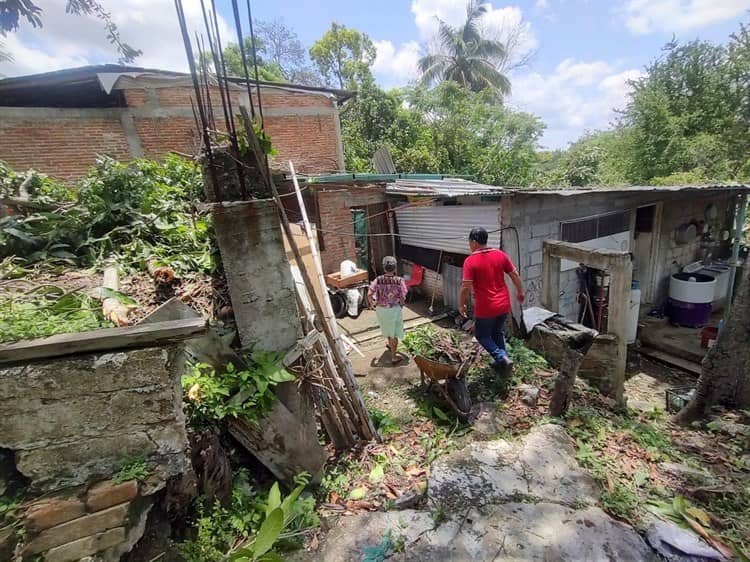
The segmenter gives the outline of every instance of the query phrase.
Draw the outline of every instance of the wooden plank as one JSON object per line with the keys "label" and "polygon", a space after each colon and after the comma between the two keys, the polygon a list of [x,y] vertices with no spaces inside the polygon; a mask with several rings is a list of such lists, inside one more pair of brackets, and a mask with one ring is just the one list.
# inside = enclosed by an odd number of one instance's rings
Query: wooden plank
{"label": "wooden plank", "polygon": [[150,324],[104,329],[72,334],[62,334],[34,340],[27,340],[0,346],[0,364],[62,356],[66,355],[142,347],[154,347],[177,342],[205,334],[206,330],[206,321],[201,318],[154,323]]}
{"label": "wooden plank", "polygon": [[694,362],[662,351],[647,347],[641,347],[636,349],[643,355],[647,357],[680,369],[700,377],[702,373],[702,369],[700,364]]}

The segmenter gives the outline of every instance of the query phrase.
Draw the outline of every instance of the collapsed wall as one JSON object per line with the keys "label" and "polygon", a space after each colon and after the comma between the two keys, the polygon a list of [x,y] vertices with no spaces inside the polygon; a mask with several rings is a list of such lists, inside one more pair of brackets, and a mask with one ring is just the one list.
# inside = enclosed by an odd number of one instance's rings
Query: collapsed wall
{"label": "collapsed wall", "polygon": [[[12,559],[13,550],[25,559],[41,554],[45,561],[65,562],[96,554],[104,560],[115,560],[131,549],[143,533],[148,513],[154,503],[154,494],[165,487],[169,478],[191,470],[180,385],[182,355],[178,346],[172,346],[48,359],[0,369],[0,453],[6,453],[6,470],[0,470],[0,490],[11,487],[13,478],[20,480],[33,499],[26,500],[14,528],[0,533],[0,560]],[[133,460],[140,468],[138,478],[129,479],[120,470]]]}

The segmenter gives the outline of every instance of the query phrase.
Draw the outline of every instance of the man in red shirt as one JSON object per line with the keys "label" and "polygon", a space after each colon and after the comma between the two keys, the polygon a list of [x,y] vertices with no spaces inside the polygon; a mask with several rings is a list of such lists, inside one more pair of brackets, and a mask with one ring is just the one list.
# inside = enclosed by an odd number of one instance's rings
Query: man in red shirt
{"label": "man in red shirt", "polygon": [[518,301],[523,302],[525,298],[522,281],[516,268],[508,256],[501,250],[487,247],[488,233],[483,227],[473,229],[469,235],[469,244],[472,254],[464,261],[462,286],[460,294],[459,311],[463,316],[467,316],[467,298],[473,291],[474,297],[475,337],[493,358],[492,367],[501,372],[507,372],[513,365],[506,352],[503,328],[507,315],[511,309],[509,292],[505,282],[505,273],[509,276],[515,287]]}

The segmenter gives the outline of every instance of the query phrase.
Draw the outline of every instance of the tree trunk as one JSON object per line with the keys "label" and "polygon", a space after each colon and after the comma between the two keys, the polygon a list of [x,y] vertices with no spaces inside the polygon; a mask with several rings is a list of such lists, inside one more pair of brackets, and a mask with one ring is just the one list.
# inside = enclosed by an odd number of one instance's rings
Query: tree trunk
{"label": "tree trunk", "polygon": [[587,352],[593,343],[593,335],[588,332],[581,332],[572,337],[562,338],[565,344],[561,359],[559,374],[555,381],[554,389],[550,400],[549,411],[550,415],[559,417],[565,414],[572,397],[575,378]]}
{"label": "tree trunk", "polygon": [[708,352],[702,363],[702,373],[698,381],[695,393],[691,401],[675,417],[675,421],[682,424],[688,424],[695,420],[706,416],[713,406],[722,406],[732,408],[750,408],[750,267],[746,264],[743,269],[741,281],[729,315],[716,343]]}

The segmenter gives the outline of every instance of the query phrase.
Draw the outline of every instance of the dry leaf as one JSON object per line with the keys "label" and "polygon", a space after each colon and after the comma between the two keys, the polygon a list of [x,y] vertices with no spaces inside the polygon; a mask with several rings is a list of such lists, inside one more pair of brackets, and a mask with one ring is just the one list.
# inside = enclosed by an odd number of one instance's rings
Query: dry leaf
{"label": "dry leaf", "polygon": [[339,494],[335,492],[331,492],[329,496],[329,503],[333,504],[337,504],[339,502],[340,498]]}
{"label": "dry leaf", "polygon": [[728,546],[708,533],[701,524],[694,520],[683,515],[684,519],[690,526],[694,530],[726,558],[731,560],[734,556],[734,551]]}
{"label": "dry leaf", "polygon": [[313,535],[309,545],[309,547],[311,551],[317,551],[319,547],[319,542],[318,535],[316,534],[314,535]]}
{"label": "dry leaf", "polygon": [[405,472],[408,475],[416,477],[426,474],[426,470],[424,468],[420,468],[416,466],[413,466],[406,469]]}
{"label": "dry leaf", "polygon": [[579,418],[574,418],[567,423],[568,427],[574,428],[583,425],[584,422]]}
{"label": "dry leaf", "polygon": [[700,508],[694,507],[690,507],[686,509],[686,513],[690,515],[694,518],[698,520],[701,524],[705,526],[710,527],[711,523],[711,519],[708,513]]}
{"label": "dry leaf", "polygon": [[397,492],[395,488],[388,484],[383,484],[386,489],[386,496],[390,499],[394,499],[398,498],[400,494]]}

